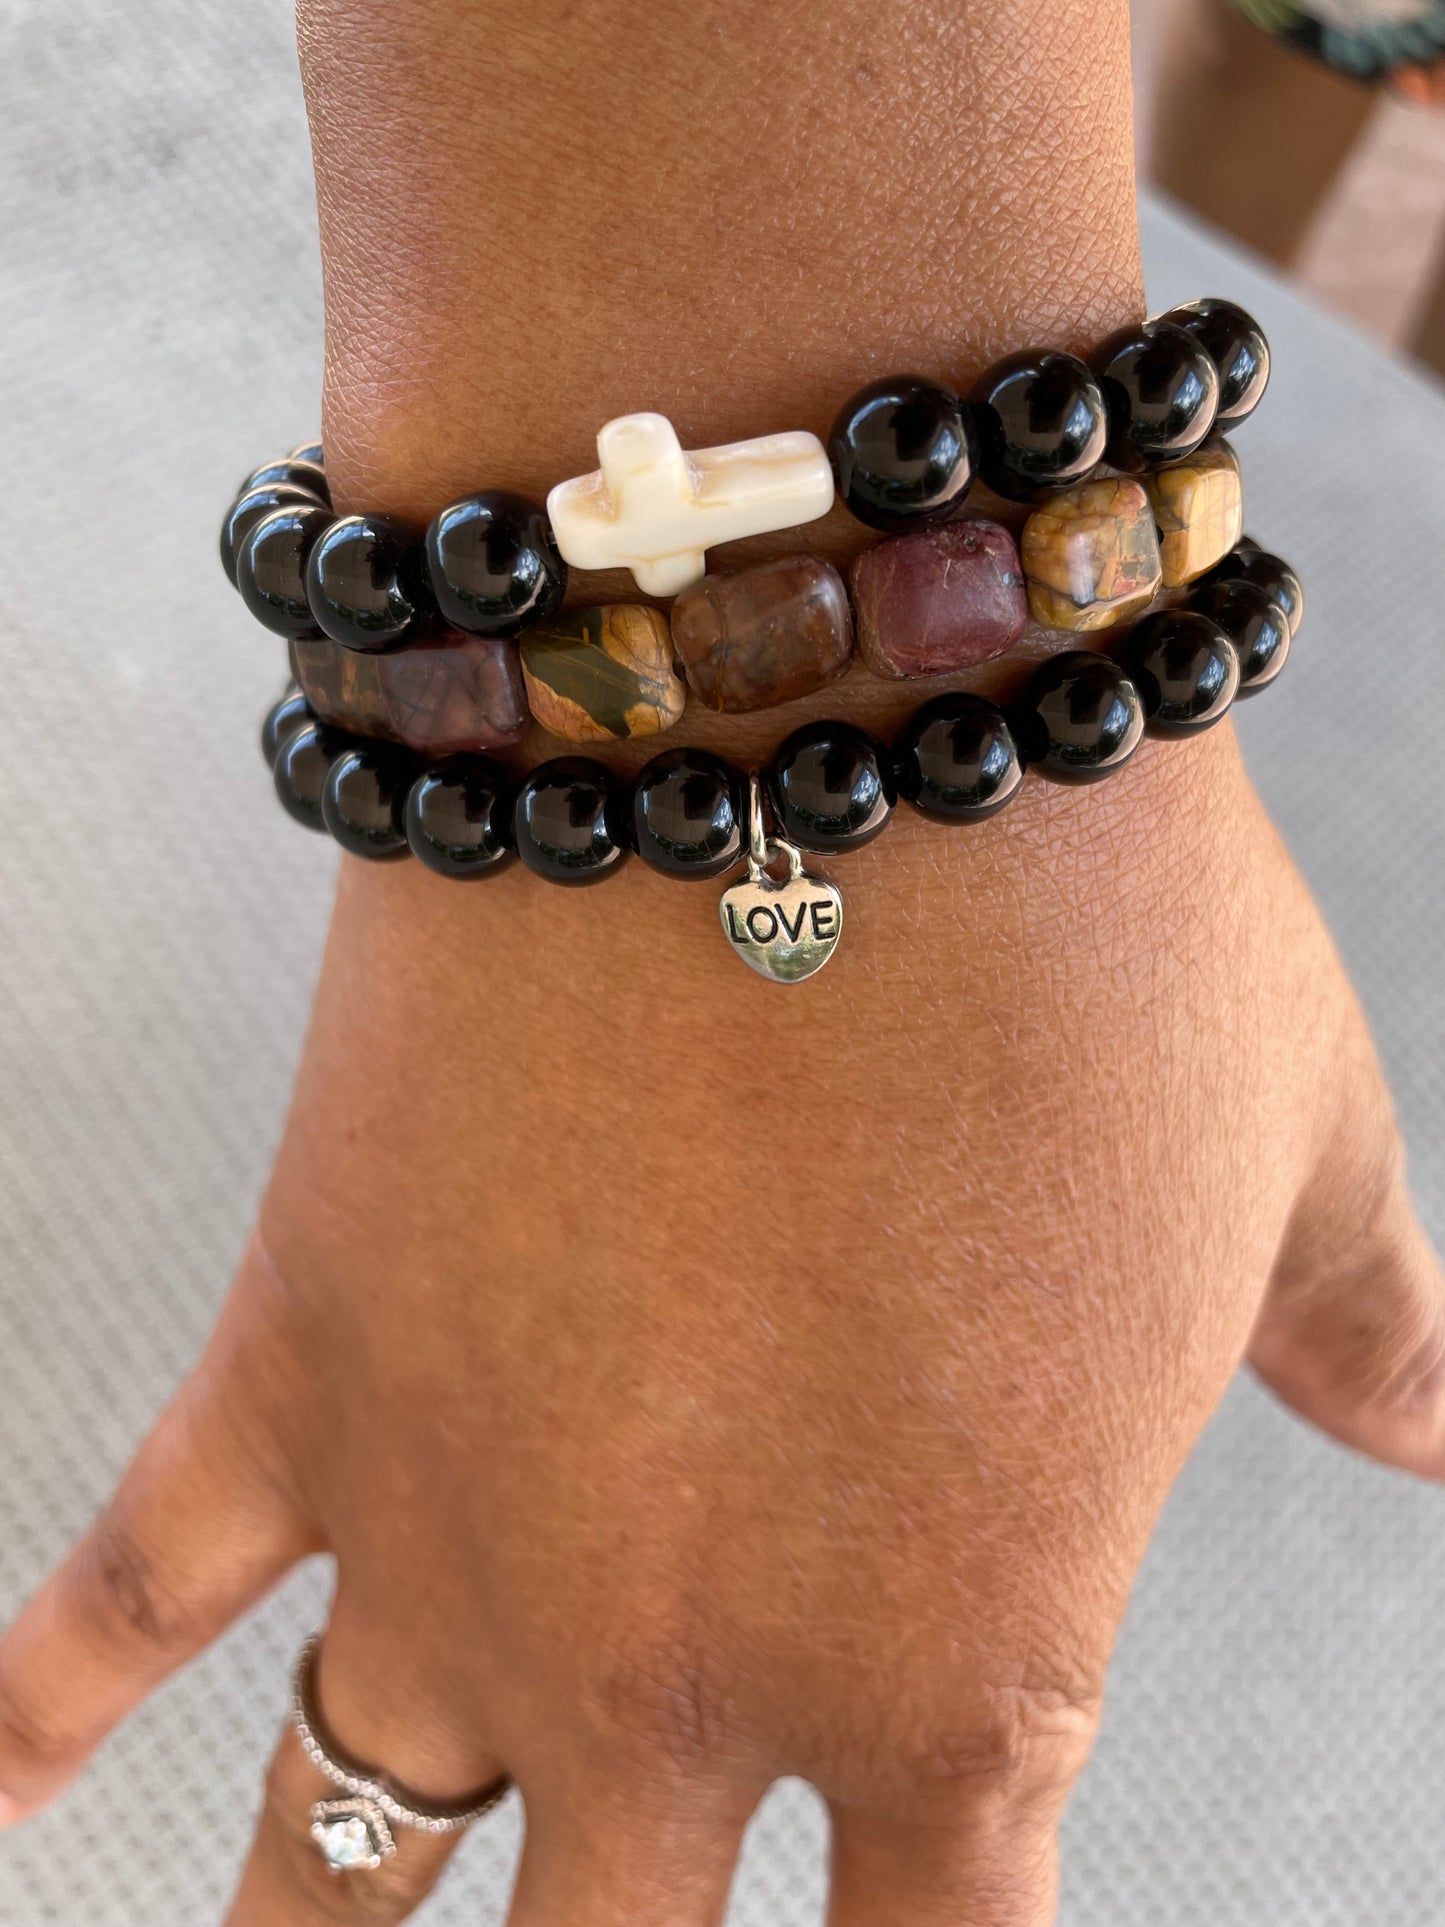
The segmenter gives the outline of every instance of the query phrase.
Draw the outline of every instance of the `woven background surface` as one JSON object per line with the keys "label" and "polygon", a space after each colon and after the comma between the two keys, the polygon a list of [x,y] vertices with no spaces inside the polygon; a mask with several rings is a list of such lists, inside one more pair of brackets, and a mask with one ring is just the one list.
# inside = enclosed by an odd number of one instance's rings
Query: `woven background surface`
{"label": "woven background surface", "polygon": [[[322,318],[306,139],[285,0],[0,0],[0,452],[0,1425],[0,1616],[12,1610],[81,1527],[202,1339],[241,1243],[277,1134],[325,922],[332,857],[274,809],[254,730],[281,672],[216,568],[213,527],[238,474],[315,427]],[[1066,1824],[1065,1927],[1418,1927],[1445,1919],[1445,1783],[1438,1742],[1445,1725],[1445,1496],[1349,1459],[1241,1382],[1188,1467],[1156,1538],[1121,1645],[1104,1734]],[[1310,586],[1311,616],[1281,694],[1248,710],[1242,730],[1256,778],[1322,901],[1371,1012],[1411,1140],[1417,1194],[1437,1238],[1445,1238],[1445,907],[1445,790],[1436,716],[1445,688],[1437,574],[1445,531],[1445,397],[1160,210],[1146,217],[1153,302],[1227,289],[1255,305],[1274,340],[1279,369],[1262,424],[1245,431],[1253,528],[1297,561]],[[2,1927],[183,1927],[217,1918],[244,1845],[295,1642],[319,1609],[327,1575],[311,1571],[171,1686],[105,1749],[85,1784],[36,1826],[0,1841]],[[818,1917],[822,1826],[806,1789],[781,1786],[756,1820],[734,1898],[735,1927],[809,1927]],[[425,1919],[437,1927],[502,1920],[520,1823],[512,1811],[475,1835]]]}

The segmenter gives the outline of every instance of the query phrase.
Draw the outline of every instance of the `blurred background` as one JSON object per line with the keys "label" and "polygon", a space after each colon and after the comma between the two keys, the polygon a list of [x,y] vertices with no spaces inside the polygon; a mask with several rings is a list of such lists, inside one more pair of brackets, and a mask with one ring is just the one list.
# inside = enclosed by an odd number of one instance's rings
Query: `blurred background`
{"label": "blurred background", "polygon": [[1290,274],[1310,295],[1359,323],[1380,341],[1445,374],[1445,4],[1430,0],[1133,0],[1138,152],[1141,176]]}

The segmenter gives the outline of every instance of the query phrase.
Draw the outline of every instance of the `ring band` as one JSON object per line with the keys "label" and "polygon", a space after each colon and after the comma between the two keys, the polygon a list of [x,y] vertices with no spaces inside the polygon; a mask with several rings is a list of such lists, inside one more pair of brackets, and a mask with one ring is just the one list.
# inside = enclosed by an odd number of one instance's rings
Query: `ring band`
{"label": "ring band", "polygon": [[495,1809],[512,1785],[505,1775],[467,1804],[425,1804],[406,1788],[348,1758],[325,1731],[316,1706],[315,1673],[322,1641],[319,1633],[308,1639],[297,1658],[292,1681],[291,1723],[302,1748],[313,1767],[345,1797],[315,1802],[310,1813],[312,1837],[333,1871],[373,1870],[397,1852],[393,1828],[406,1828],[433,1835],[456,1834]]}

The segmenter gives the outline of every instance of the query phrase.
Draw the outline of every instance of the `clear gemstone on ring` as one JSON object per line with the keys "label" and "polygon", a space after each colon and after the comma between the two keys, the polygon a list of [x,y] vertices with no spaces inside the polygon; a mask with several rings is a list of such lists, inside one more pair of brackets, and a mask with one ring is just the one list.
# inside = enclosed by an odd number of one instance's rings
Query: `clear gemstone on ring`
{"label": "clear gemstone on ring", "polygon": [[320,1802],[311,1808],[311,1834],[331,1870],[339,1873],[374,1869],[396,1852],[395,1842],[385,1816],[375,1801],[360,1797]]}

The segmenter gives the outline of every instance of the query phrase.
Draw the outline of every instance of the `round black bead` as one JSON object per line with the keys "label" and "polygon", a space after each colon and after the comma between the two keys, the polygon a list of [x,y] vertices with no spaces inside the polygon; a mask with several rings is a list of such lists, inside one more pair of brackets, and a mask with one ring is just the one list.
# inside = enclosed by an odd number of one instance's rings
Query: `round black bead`
{"label": "round black bead", "polygon": [[292,483],[268,483],[249,490],[233,503],[222,523],[219,546],[223,569],[234,586],[237,582],[237,560],[240,547],[245,537],[256,524],[275,509],[290,506],[317,506],[317,500],[310,492]]}
{"label": "round black bead", "polygon": [[1139,691],[1117,665],[1105,657],[1086,651],[1070,651],[1048,660],[1033,674],[1021,700],[1014,730],[1027,765],[1037,764],[1046,775],[1062,781],[1091,782],[1114,772],[1131,758],[1143,737],[1145,717]]}
{"label": "round black bead", "polygon": [[508,637],[556,613],[564,598],[569,576],[543,509],[521,496],[503,491],[487,491],[453,503],[439,512],[426,533],[426,558],[432,593],[443,620],[454,628],[481,635]]}
{"label": "round black bead", "polygon": [[893,743],[898,794],[927,816],[950,822],[977,821],[995,813],[1014,797],[1024,773],[1018,749],[1003,711],[989,701],[966,691],[937,696],[914,713]]}
{"label": "round black bead", "polygon": [[1228,636],[1211,618],[1193,609],[1164,610],[1145,618],[1130,632],[1125,645],[1126,667],[1140,694],[1150,727],[1159,733],[1184,734],[1204,730],[1224,717],[1237,694],[1240,678],[1239,660]]}
{"label": "round black bead", "polygon": [[1251,544],[1248,549],[1242,544],[1213,571],[1208,579],[1211,586],[1217,582],[1243,580],[1263,588],[1283,608],[1293,637],[1303,618],[1305,603],[1303,586],[1296,572],[1282,559]]}
{"label": "round black bead", "polygon": [[1161,319],[1120,331],[1103,343],[1091,363],[1100,380],[1109,410],[1110,426],[1107,456],[1113,465],[1129,474],[1188,455],[1204,441],[1213,427],[1219,399],[1219,375],[1207,351],[1181,328]]}
{"label": "round black bead", "polygon": [[295,454],[280,461],[264,464],[250,472],[236,491],[239,497],[257,487],[274,484],[284,484],[298,487],[328,506],[331,500],[328,481],[319,460],[312,460],[299,454]]}
{"label": "round black bead", "polygon": [[893,533],[946,521],[961,504],[973,480],[975,459],[971,414],[959,397],[945,385],[913,375],[882,379],[857,392],[838,414],[830,431],[829,450],[842,497],[853,514],[871,527]]}
{"label": "round black bead", "polygon": [[318,504],[298,503],[271,511],[254,524],[241,541],[236,554],[236,584],[247,607],[267,628],[291,640],[314,639],[321,633],[309,606],[306,590],[306,570],[309,554],[331,524],[331,510]]}
{"label": "round black bead", "polygon": [[344,647],[367,653],[383,653],[406,646],[434,625],[434,611],[426,581],[423,549],[404,526],[385,516],[352,515],[334,521],[310,554],[307,572],[307,591],[314,620],[325,634]]}
{"label": "round black bead", "polygon": [[405,813],[409,791],[419,772],[419,762],[412,753],[396,745],[377,742],[355,742],[332,760],[322,791],[322,813],[325,826],[340,846],[349,853],[370,860],[390,859],[407,853]]}
{"label": "round black bead", "polygon": [[837,853],[859,848],[877,836],[888,823],[897,796],[892,761],[885,747],[866,731],[842,721],[820,721],[797,728],[779,748],[767,772],[766,783],[781,835],[806,850]]}
{"label": "round black bead", "polygon": [[527,867],[552,882],[574,886],[595,883],[622,866],[628,855],[626,786],[619,786],[605,766],[591,759],[571,756],[550,761],[533,770],[521,785],[513,809],[513,837],[518,854]]}
{"label": "round black bead", "polygon": [[1100,383],[1082,361],[1067,353],[1026,351],[998,362],[984,374],[972,392],[982,477],[994,492],[1014,501],[1031,502],[1041,491],[1080,482],[1102,461],[1108,436],[1107,410]]}
{"label": "round black bead", "polygon": [[1267,340],[1256,321],[1238,305],[1217,296],[1183,304],[1161,318],[1185,330],[1208,353],[1219,375],[1220,393],[1216,422],[1221,427],[1233,427],[1247,418],[1261,401],[1270,376],[1270,353]]}
{"label": "round black bead", "polygon": [[353,739],[343,733],[313,721],[294,731],[280,744],[274,766],[274,782],[279,799],[290,815],[308,828],[319,832],[326,829],[322,811],[322,798],[331,763],[351,746]]}
{"label": "round black bead", "polygon": [[742,774],[720,758],[704,750],[677,747],[649,761],[636,780],[632,798],[632,841],[638,853],[650,866],[669,875],[703,879],[717,876],[740,861],[743,853],[748,788]]}
{"label": "round black bead", "polygon": [[304,461],[324,468],[324,452],[320,440],[315,440],[297,445],[289,451],[286,458],[288,462]]}
{"label": "round black bead", "polygon": [[429,767],[414,783],[407,799],[405,815],[406,839],[414,855],[431,870],[452,880],[470,880],[493,875],[512,861],[512,821],[513,787],[503,767],[487,758],[472,754],[457,754]]}
{"label": "round black bead", "polygon": [[1212,619],[1232,642],[1240,664],[1239,698],[1247,697],[1268,686],[1283,670],[1293,636],[1285,608],[1261,584],[1246,580],[1225,580],[1212,583],[1192,604]]}
{"label": "round black bead", "polygon": [[299,690],[290,690],[268,712],[263,722],[261,734],[261,749],[268,767],[274,769],[281,747],[297,731],[315,720],[304,696]]}

